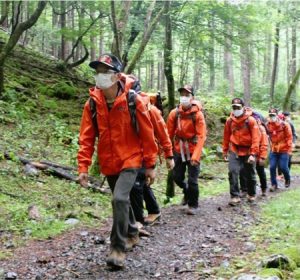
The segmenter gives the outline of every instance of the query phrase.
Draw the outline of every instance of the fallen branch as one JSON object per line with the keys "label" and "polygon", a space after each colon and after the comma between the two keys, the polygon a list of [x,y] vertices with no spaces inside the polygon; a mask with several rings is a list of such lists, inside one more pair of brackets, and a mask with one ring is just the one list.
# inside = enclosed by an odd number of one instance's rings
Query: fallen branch
{"label": "fallen branch", "polygon": [[[9,160],[16,158],[20,161],[25,165],[29,164],[30,165],[36,168],[45,172],[46,174],[61,178],[78,183],[78,177],[70,172],[70,171],[74,171],[78,170],[74,167],[71,167],[58,164],[50,161],[44,160],[40,161],[40,162],[27,159],[21,156],[17,156],[15,157],[6,152],[5,151],[4,156],[4,157]],[[99,183],[99,179],[91,176],[88,177],[89,182],[88,187],[92,189],[94,191],[107,194],[108,193],[110,193],[110,189],[106,188],[103,187],[106,179],[106,177],[105,176],[101,183],[100,181]]]}

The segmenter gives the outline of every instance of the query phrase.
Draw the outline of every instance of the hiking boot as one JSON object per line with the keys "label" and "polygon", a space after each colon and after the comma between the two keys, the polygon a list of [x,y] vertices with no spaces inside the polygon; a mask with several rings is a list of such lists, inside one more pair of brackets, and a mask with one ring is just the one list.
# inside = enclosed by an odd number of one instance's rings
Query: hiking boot
{"label": "hiking boot", "polygon": [[256,199],[256,197],[254,196],[250,196],[250,194],[247,198],[248,202],[250,203],[254,203]]}
{"label": "hiking boot", "polygon": [[160,220],[161,214],[162,213],[157,213],[159,214],[149,214],[147,215],[149,216],[145,217],[144,222],[144,224],[149,225],[153,224],[154,223],[159,220]]}
{"label": "hiking boot", "polygon": [[290,186],[290,181],[285,181],[285,188],[289,188]]}
{"label": "hiking boot", "polygon": [[186,214],[189,215],[196,215],[198,210],[198,208],[190,207],[186,210]]}
{"label": "hiking boot", "polygon": [[231,198],[231,199],[229,203],[230,206],[235,206],[239,204],[240,204],[241,200],[239,197],[235,197]]}
{"label": "hiking boot", "polygon": [[240,198],[245,198],[247,195],[247,191],[242,191],[240,194]]}
{"label": "hiking boot", "polygon": [[184,206],[188,204],[188,202],[185,196],[182,198],[181,205]]}
{"label": "hiking boot", "polygon": [[139,243],[140,239],[138,234],[132,237],[128,237],[126,242],[125,249],[127,251],[134,249],[132,248],[134,247]]}
{"label": "hiking boot", "polygon": [[270,192],[273,192],[277,190],[278,188],[278,186],[274,186],[276,185],[270,187]]}
{"label": "hiking boot", "polygon": [[125,257],[125,253],[112,249],[109,255],[106,260],[107,265],[115,268],[120,269],[124,268]]}
{"label": "hiking boot", "polygon": [[263,189],[262,192],[262,196],[265,197],[267,196],[267,189]]}

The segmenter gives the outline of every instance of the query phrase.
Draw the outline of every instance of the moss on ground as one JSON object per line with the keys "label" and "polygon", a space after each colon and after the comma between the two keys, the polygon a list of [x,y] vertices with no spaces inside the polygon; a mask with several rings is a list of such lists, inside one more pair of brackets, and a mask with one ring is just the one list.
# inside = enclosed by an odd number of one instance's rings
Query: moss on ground
{"label": "moss on ground", "polygon": [[267,277],[276,276],[280,278],[281,280],[282,278],[283,280],[284,276],[281,270],[280,269],[272,268],[266,268],[262,270],[257,274],[262,277]]}

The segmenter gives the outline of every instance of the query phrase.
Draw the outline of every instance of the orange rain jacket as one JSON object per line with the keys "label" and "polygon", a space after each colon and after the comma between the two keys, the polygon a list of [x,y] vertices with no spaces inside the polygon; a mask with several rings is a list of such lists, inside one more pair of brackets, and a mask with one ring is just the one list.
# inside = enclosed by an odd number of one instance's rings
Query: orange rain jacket
{"label": "orange rain jacket", "polygon": [[263,160],[267,158],[268,154],[268,149],[269,145],[268,136],[266,130],[266,128],[262,125],[260,121],[258,121],[259,128],[260,132],[260,135],[259,152],[257,156],[257,160],[261,159]]}
{"label": "orange rain jacket", "polygon": [[289,124],[284,121],[280,120],[273,122],[268,121],[267,123],[267,127],[268,129],[271,142],[271,148],[272,152],[281,153],[287,153],[291,154],[292,150],[292,140],[293,138],[291,128]]}
{"label": "orange rain jacket", "polygon": [[[181,154],[180,145],[180,140],[188,142],[188,146],[191,156],[191,160],[195,161],[199,163],[200,161],[203,146],[206,139],[206,134],[207,134],[205,121],[204,116],[201,110],[202,107],[199,101],[193,100],[192,105],[188,110],[184,111],[181,105],[179,107],[172,110],[168,116],[167,125],[169,135],[174,144],[174,149],[177,153]],[[177,119],[176,117],[176,113],[177,109],[179,114]],[[193,114],[195,114],[195,120],[191,119]]]}
{"label": "orange rain jacket", "polygon": [[[155,166],[157,151],[153,130],[149,115],[141,97],[137,95],[136,102],[136,115],[139,126],[139,136],[133,127],[128,107],[127,97],[126,96],[134,80],[122,75],[121,79],[125,85],[124,91],[116,98],[112,108],[108,110],[105,98],[101,89],[95,87],[90,89],[90,95],[95,101],[97,105],[97,118],[99,133],[97,148],[98,158],[101,171],[104,175],[116,175],[126,168],[140,168],[143,164],[147,169]],[[79,141],[80,147],[78,154],[78,169],[79,173],[88,172],[88,168],[91,164],[95,141],[96,137],[96,133],[94,128],[90,108],[88,100],[84,107],[81,124]]]}
{"label": "orange rain jacket", "polygon": [[165,121],[164,120],[159,109],[151,103],[151,97],[150,97],[145,93],[141,92],[140,94],[142,98],[148,109],[152,125],[154,130],[154,134],[158,142],[158,145],[163,148],[162,149],[164,153],[165,158],[173,157],[172,143],[169,137]]}
{"label": "orange rain jacket", "polygon": [[228,151],[231,151],[236,154],[240,156],[253,155],[257,156],[259,152],[260,134],[259,128],[255,119],[251,115],[252,112],[246,110],[244,114],[240,117],[235,117],[232,112],[230,116],[226,121],[224,129],[223,146],[223,152],[224,156],[228,154]]}

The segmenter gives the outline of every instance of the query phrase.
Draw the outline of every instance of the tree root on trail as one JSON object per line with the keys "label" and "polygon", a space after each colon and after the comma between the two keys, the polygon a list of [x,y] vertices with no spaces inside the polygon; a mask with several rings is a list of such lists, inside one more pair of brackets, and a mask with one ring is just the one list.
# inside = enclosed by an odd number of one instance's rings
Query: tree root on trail
{"label": "tree root on trail", "polygon": [[[49,161],[45,160],[39,161],[35,161],[27,159],[21,156],[17,156],[15,157],[25,165],[29,164],[31,166],[43,171],[45,174],[54,176],[60,178],[61,178],[74,182],[79,183],[78,180],[77,176],[70,172],[78,170],[74,167],[66,166],[62,165]],[[88,176],[89,183],[88,186],[91,189],[96,192],[104,193],[105,194],[110,193],[110,189],[103,187],[106,179],[106,177],[103,178],[102,182],[97,178],[90,176]],[[10,155],[10,153],[4,152],[4,156],[7,160],[11,160],[15,158]]]}

